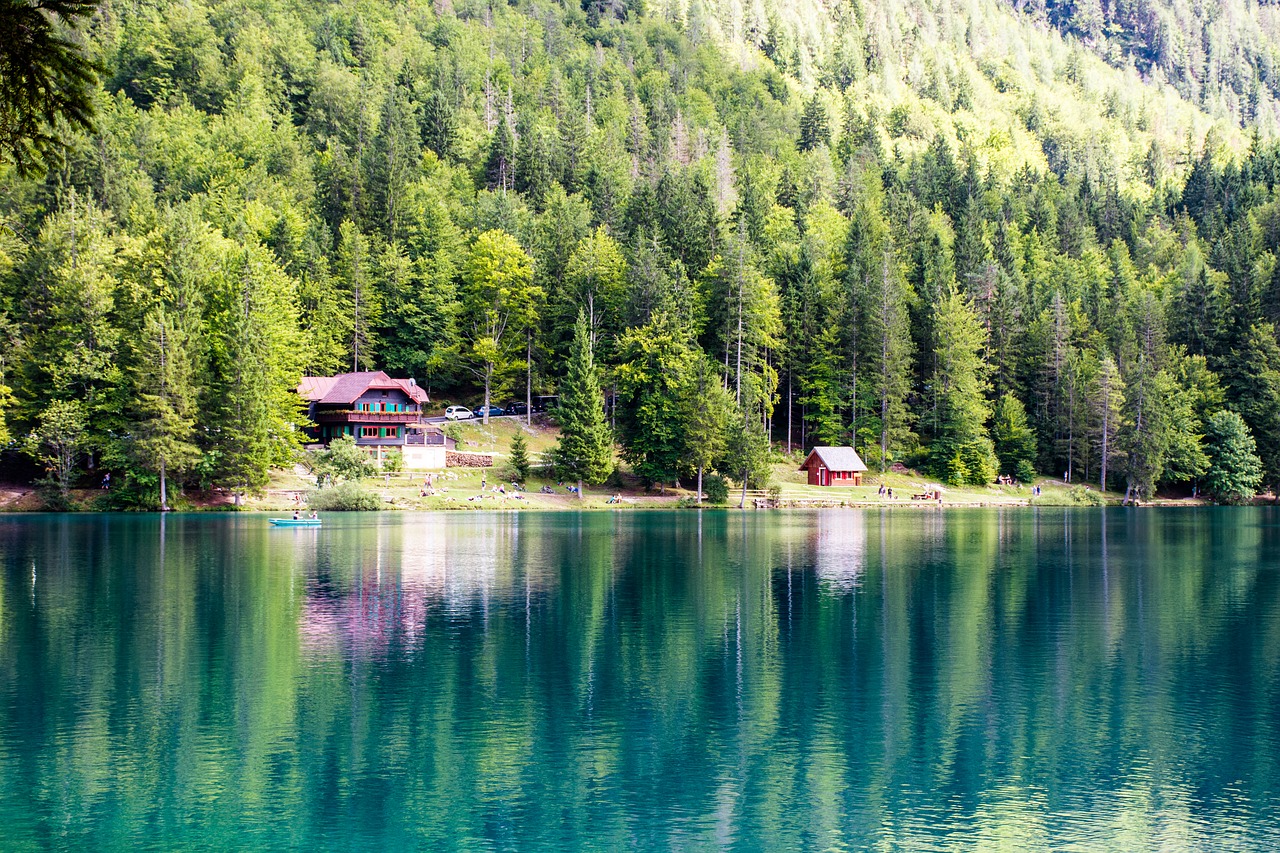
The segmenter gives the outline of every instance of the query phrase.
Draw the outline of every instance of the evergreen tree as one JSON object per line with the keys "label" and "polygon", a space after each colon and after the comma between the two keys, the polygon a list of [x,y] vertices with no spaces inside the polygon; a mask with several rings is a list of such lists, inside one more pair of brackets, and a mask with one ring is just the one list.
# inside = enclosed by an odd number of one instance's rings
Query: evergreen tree
{"label": "evergreen tree", "polygon": [[300,378],[301,353],[297,350],[298,333],[294,283],[282,273],[261,246],[251,245],[239,250],[223,245],[226,268],[210,294],[208,312],[215,320],[209,336],[210,361],[209,376],[201,404],[214,482],[233,491],[237,505],[246,492],[259,490],[268,483],[270,469],[293,461],[302,435],[296,427],[301,415],[296,389]]}
{"label": "evergreen tree", "polygon": [[161,305],[147,315],[142,333],[141,360],[135,368],[134,382],[138,390],[136,409],[138,416],[134,432],[134,451],[140,465],[157,473],[159,480],[159,504],[161,511],[168,511],[168,477],[171,472],[182,473],[191,470],[199,458],[199,449],[194,443],[197,408],[193,372],[194,342],[191,326],[182,322],[180,310],[176,317]]}
{"label": "evergreen tree", "polygon": [[932,380],[938,400],[938,430],[930,448],[931,466],[935,473],[953,483],[987,484],[995,478],[997,465],[994,448],[986,430],[986,422],[991,413],[985,397],[988,388],[987,367],[981,356],[985,343],[984,332],[970,305],[958,292],[952,290],[937,308],[937,336],[936,367]]}
{"label": "evergreen tree", "polygon": [[516,144],[511,128],[506,120],[500,120],[491,141],[485,169],[486,186],[491,190],[504,192],[515,189]]}
{"label": "evergreen tree", "polygon": [[820,146],[830,146],[830,132],[828,114],[819,96],[816,92],[806,103],[800,119],[800,133],[796,147],[801,151],[810,151]]}
{"label": "evergreen tree", "polygon": [[997,402],[992,417],[992,438],[1001,473],[1016,477],[1023,482],[1028,482],[1027,472],[1034,474],[1034,461],[1037,455],[1035,435],[1029,426],[1025,408],[1020,400],[1007,391]]}
{"label": "evergreen tree", "polygon": [[561,433],[553,456],[562,477],[577,480],[577,497],[582,498],[583,483],[601,484],[613,471],[613,443],[605,417],[598,373],[595,363],[585,314],[580,312],[570,350],[566,373],[561,383],[556,413]]}
{"label": "evergreen tree", "polygon": [[339,325],[346,333],[346,353],[352,371],[372,370],[376,363],[376,329],[381,318],[382,304],[381,295],[375,285],[375,268],[368,239],[352,221],[344,221],[340,227],[336,273],[343,290],[340,304],[343,315]]}
{"label": "evergreen tree", "polygon": [[1234,412],[1224,411],[1213,414],[1206,426],[1206,447],[1209,463],[1204,479],[1206,492],[1218,503],[1239,504],[1250,501],[1261,485],[1263,477],[1261,460],[1257,457],[1254,439],[1243,419]]}
{"label": "evergreen tree", "polygon": [[697,355],[689,345],[687,331],[670,315],[662,312],[654,315],[646,325],[626,332],[618,343],[617,383],[620,396],[616,404],[623,457],[646,486],[661,485],[676,480],[684,466],[687,450],[685,426],[675,414],[683,411],[688,392],[684,383],[693,373]]}
{"label": "evergreen tree", "polygon": [[696,472],[697,501],[702,503],[704,472],[720,460],[725,449],[730,415],[733,409],[732,398],[721,382],[715,364],[704,358],[695,360],[682,393],[681,406],[678,412],[681,421],[685,426],[685,459]]}
{"label": "evergreen tree", "polygon": [[1104,354],[1100,362],[1091,395],[1097,443],[1100,455],[1100,484],[1102,491],[1106,490],[1109,465],[1113,462],[1117,436],[1121,430],[1124,407],[1124,383],[1115,362],[1109,354]]}
{"label": "evergreen tree", "polygon": [[509,458],[509,464],[514,482],[524,484],[530,475],[531,465],[528,453],[528,443],[523,431],[518,430],[512,440]]}
{"label": "evergreen tree", "polygon": [[423,103],[422,112],[422,128],[421,135],[423,144],[443,160],[451,159],[454,150],[456,129],[456,118],[453,104],[443,91],[435,91],[430,94]]}
{"label": "evergreen tree", "polygon": [[92,17],[98,5],[97,0],[6,0],[0,4],[0,110],[0,157],[12,161],[23,175],[41,171],[44,166],[59,161],[65,144],[63,127],[77,132],[93,130],[94,92],[101,67],[91,59],[81,38],[71,36],[82,22]]}
{"label": "evergreen tree", "polygon": [[882,472],[887,470],[895,451],[908,445],[913,438],[910,430],[912,418],[906,404],[907,397],[911,389],[911,360],[913,349],[909,328],[910,290],[903,278],[889,241],[884,242],[879,275],[866,292],[864,309],[862,375],[867,378],[869,404],[874,407],[874,418],[878,425],[879,465]]}

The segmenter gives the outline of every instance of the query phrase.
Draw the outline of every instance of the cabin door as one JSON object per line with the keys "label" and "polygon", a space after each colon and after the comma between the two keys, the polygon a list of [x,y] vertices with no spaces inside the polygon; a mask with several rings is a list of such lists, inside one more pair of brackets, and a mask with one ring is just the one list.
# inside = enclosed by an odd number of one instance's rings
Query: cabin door
{"label": "cabin door", "polygon": [[823,486],[830,486],[830,472],[825,467],[820,469],[819,473],[820,485]]}

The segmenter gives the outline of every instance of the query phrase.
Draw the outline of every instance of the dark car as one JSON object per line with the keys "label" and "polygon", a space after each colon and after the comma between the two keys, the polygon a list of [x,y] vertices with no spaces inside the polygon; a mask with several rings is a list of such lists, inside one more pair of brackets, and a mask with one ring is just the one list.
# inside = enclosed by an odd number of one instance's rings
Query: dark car
{"label": "dark car", "polygon": [[514,402],[506,406],[505,413],[509,415],[523,416],[528,414],[528,406],[523,403]]}
{"label": "dark car", "polygon": [[[491,405],[487,407],[487,415],[490,417],[497,417],[505,414],[504,410],[500,407]],[[481,406],[475,410],[474,417],[478,418],[482,418],[486,416],[486,406]]]}

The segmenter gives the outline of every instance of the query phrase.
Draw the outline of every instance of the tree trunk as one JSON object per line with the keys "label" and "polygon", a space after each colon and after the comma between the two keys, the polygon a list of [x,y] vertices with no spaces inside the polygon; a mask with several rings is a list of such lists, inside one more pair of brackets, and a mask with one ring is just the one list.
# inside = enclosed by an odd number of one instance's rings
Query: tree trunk
{"label": "tree trunk", "polygon": [[160,488],[160,503],[162,512],[167,512],[169,509],[167,502],[167,489],[166,466],[162,461],[159,468]]}
{"label": "tree trunk", "polygon": [[698,468],[697,481],[697,502],[701,505],[703,498],[703,479],[704,467],[700,465]]}
{"label": "tree trunk", "polygon": [[1103,387],[1104,399],[1103,428],[1101,455],[1100,484],[1102,492],[1106,492],[1106,485],[1108,458],[1109,420],[1109,399],[1108,401],[1109,388]]}
{"label": "tree trunk", "polygon": [[490,390],[493,370],[492,365],[486,367],[482,423],[487,426],[489,421]]}
{"label": "tree trunk", "polygon": [[527,332],[527,354],[526,401],[526,421],[527,425],[531,425],[532,408],[531,383],[531,351],[532,333],[530,329]]}
{"label": "tree trunk", "polygon": [[745,508],[745,504],[747,488],[747,470],[744,468],[742,472],[742,478],[741,493],[739,509]]}
{"label": "tree trunk", "polygon": [[788,386],[787,397],[788,401],[787,420],[787,454],[790,455],[792,451],[792,439],[793,431],[792,427],[793,409],[792,372],[788,369]]}
{"label": "tree trunk", "polygon": [[579,478],[577,482],[577,497],[579,500],[583,500],[583,481]]}

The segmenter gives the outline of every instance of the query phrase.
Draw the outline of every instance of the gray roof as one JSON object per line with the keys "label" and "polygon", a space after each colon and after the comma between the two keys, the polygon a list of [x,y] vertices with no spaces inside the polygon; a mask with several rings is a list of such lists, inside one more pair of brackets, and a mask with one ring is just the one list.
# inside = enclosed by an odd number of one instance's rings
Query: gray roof
{"label": "gray roof", "polygon": [[812,457],[817,456],[819,460],[828,470],[837,471],[853,471],[858,472],[869,470],[852,447],[816,447],[812,449],[801,465],[800,470],[805,470]]}

